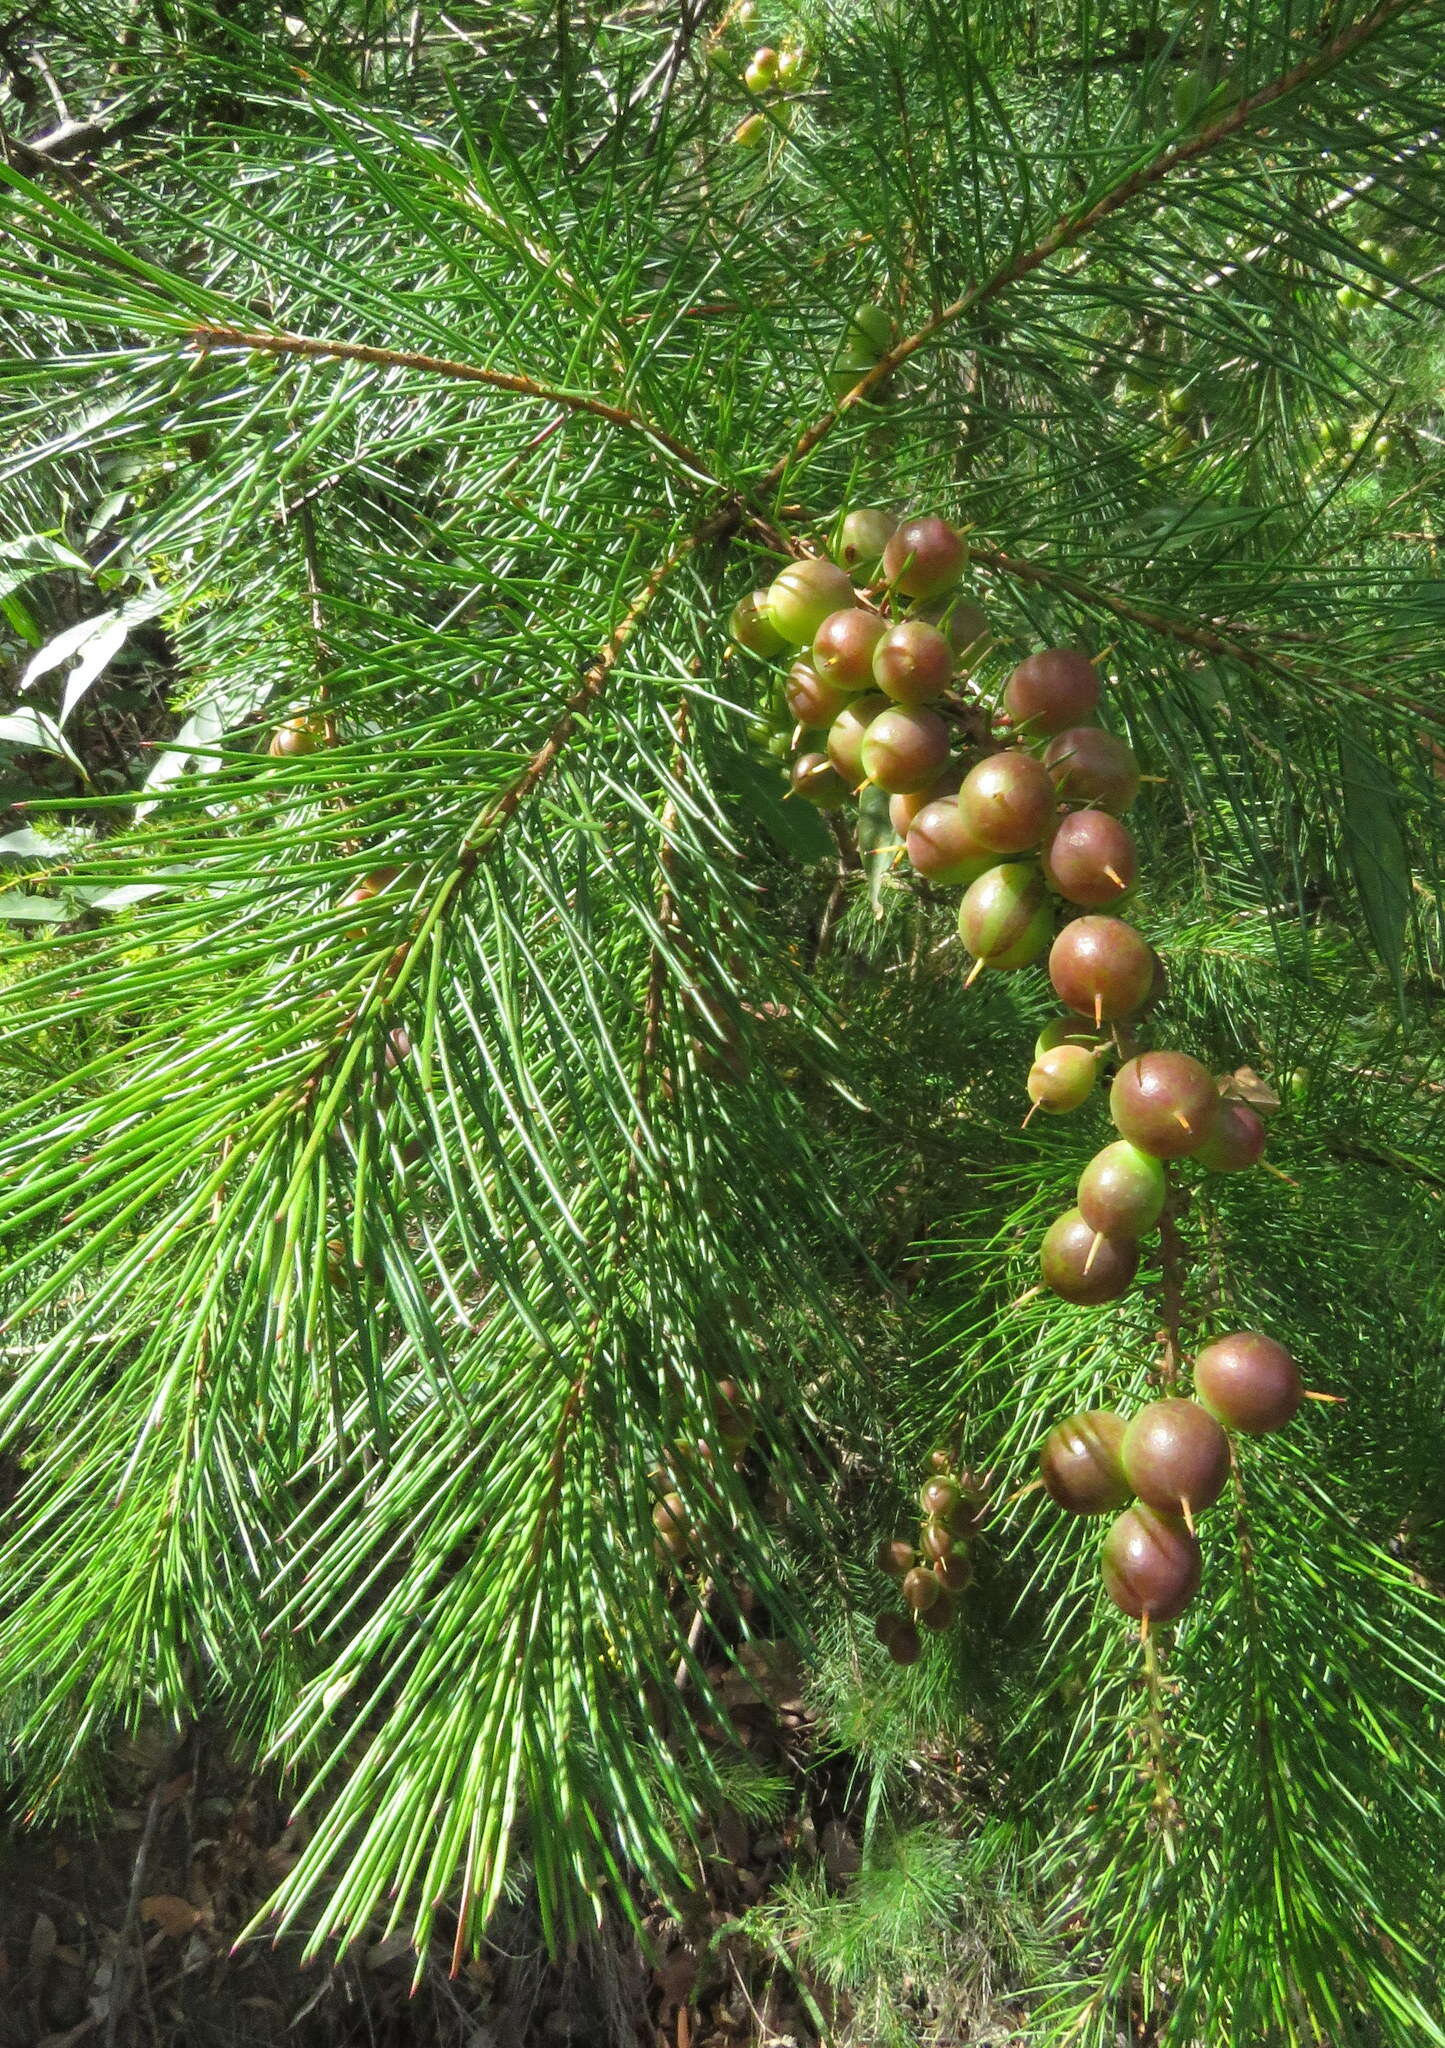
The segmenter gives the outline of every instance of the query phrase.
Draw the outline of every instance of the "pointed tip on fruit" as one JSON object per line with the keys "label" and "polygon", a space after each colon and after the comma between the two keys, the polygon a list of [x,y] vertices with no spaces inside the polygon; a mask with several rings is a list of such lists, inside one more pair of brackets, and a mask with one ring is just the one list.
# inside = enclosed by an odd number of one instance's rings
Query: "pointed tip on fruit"
{"label": "pointed tip on fruit", "polygon": [[1097,1031],[1102,1028],[1102,992],[1096,991],[1094,997],[1094,1026]]}
{"label": "pointed tip on fruit", "polygon": [[1183,1111],[1176,1108],[1171,1112],[1174,1119],[1188,1135],[1193,1136],[1193,1126]]}
{"label": "pointed tip on fruit", "polygon": [[1190,1504],[1187,1498],[1181,1498],[1181,1508],[1182,1518],[1191,1536],[1196,1536],[1196,1530]]}
{"label": "pointed tip on fruit", "polygon": [[1038,1113],[1040,1106],[1038,1102],[1033,1103],[1021,1122],[1020,1129],[1026,1129],[1031,1120]]}
{"label": "pointed tip on fruit", "polygon": [[1090,1248],[1085,1260],[1083,1269],[1084,1275],[1088,1275],[1095,1261],[1098,1251],[1104,1240],[1102,1232],[1095,1232]]}
{"label": "pointed tip on fruit", "polygon": [[1125,890],[1126,884],[1116,869],[1111,865],[1105,864],[1102,870],[1105,876],[1121,891]]}
{"label": "pointed tip on fruit", "polygon": [[1317,1390],[1303,1389],[1302,1394],[1303,1398],[1319,1402],[1334,1404],[1343,1404],[1347,1401],[1347,1397]]}
{"label": "pointed tip on fruit", "polygon": [[974,963],[966,977],[963,985],[965,989],[970,988],[983,970],[985,965],[984,959],[980,956]]}

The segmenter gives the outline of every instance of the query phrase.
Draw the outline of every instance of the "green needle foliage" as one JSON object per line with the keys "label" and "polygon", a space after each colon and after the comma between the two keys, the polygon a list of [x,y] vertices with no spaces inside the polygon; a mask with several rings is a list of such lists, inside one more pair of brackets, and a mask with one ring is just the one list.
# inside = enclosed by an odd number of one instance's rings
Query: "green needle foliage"
{"label": "green needle foliage", "polygon": [[[800,1875],[752,1917],[754,1935],[881,2038],[914,2039],[903,1979],[1009,1983],[1038,2041],[1112,2044],[1132,2018],[1169,2043],[1445,2042],[1436,1981],[1445,1850],[1440,1067],[1442,278],[1439,6],[1122,5],[805,5],[743,26],[702,9],[166,9],[50,0],[27,33],[75,105],[104,110],[78,155],[22,122],[0,174],[0,604],[16,686],[0,719],[3,856],[0,1441],[24,1472],[0,1549],[0,1726],[29,1808],[52,1815],[94,1794],[110,1735],[145,1712],[221,1715],[287,1772],[312,1831],[265,1917],[321,1946],[383,1928],[473,1951],[505,1884],[524,1877],[553,1942],[693,1885],[708,1815],[776,1797],[729,1744],[718,1665],[791,1634],[870,1816],[854,1895]],[[1205,1590],[1152,1667],[1097,1587],[1094,1536],[1026,1491],[1039,1438],[1075,1406],[1145,1398],[1157,1369],[1158,1276],[1102,1311],[1031,1296],[1038,1239],[1094,1145],[1069,1123],[1017,1130],[1043,977],[988,978],[963,995],[951,900],[904,886],[881,832],[835,843],[748,736],[769,682],[725,646],[726,609],[851,502],[934,507],[969,527],[994,684],[1033,646],[1089,646],[1147,772],[1137,921],[1168,963],[1170,1042],[1272,1076],[1282,1099],[1266,1174],[1213,1184],[1186,1218],[1185,1342],[1256,1321],[1296,1349],[1324,1403],[1242,1459],[1207,1527]],[[928,1446],[958,1432],[999,1503],[963,1633],[896,1674],[872,1641],[875,1543],[905,1518]],[[882,308],[896,347],[833,408],[839,345],[860,302]],[[721,1376],[741,1385],[760,1433],[742,1466],[705,1459]],[[810,51],[799,89],[754,103],[740,80],[754,37]],[[158,672],[166,714],[113,759],[96,734]],[[652,1507],[675,1484],[695,1527],[685,1565],[655,1555]],[[908,1767],[943,1742],[985,1758],[962,1789]],[[269,753],[275,728],[312,719],[315,752]]]}

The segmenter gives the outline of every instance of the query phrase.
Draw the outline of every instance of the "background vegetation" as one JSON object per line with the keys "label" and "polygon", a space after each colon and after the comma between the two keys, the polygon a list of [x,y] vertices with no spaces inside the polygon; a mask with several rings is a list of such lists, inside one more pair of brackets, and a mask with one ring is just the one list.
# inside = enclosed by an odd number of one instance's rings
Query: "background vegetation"
{"label": "background vegetation", "polygon": [[[685,1958],[593,2019],[594,2039],[649,2023],[768,2038],[1305,2043],[1439,2042],[1442,1820],[1441,745],[1441,9],[1427,2],[949,5],[507,7],[40,4],[3,32],[3,402],[3,1235],[5,1516],[0,1702],[18,1818],[45,1823],[104,1807],[121,1733],[224,1728],[304,1816],[249,1910],[317,1954],[363,1938],[466,1964],[500,1928]],[[1242,1491],[1210,1515],[1206,1587],[1166,1656],[1162,1725],[1142,1687],[1137,1641],[1095,1591],[1094,1538],[1022,1491],[1042,1432],[1081,1401],[1142,1396],[1156,1359],[1157,1294],[1096,1311],[1029,1299],[1036,1241],[1092,1146],[1075,1125],[1017,1128],[1042,976],[962,984],[950,903],[780,803],[776,766],[748,735],[768,682],[726,651],[730,602],[856,502],[937,508],[969,527],[995,682],[1034,645],[1087,645],[1146,769],[1139,920],[1168,963],[1172,1039],[1272,1086],[1274,1175],[1221,1182],[1189,1217],[1189,1332],[1257,1318],[1341,1401],[1245,1456]],[[898,1672],[873,1641],[875,1544],[905,1515],[928,1446],[951,1432],[999,1501],[961,1633]],[[749,1461],[695,1486],[702,1556],[680,1573],[653,1556],[650,1475],[671,1444],[708,1434],[716,1376],[735,1375],[763,1418]],[[836,353],[860,301],[884,307],[897,341],[888,403],[829,402]],[[790,39],[809,56],[751,144],[736,142],[752,45]],[[323,753],[278,761],[266,741],[297,710],[326,721]],[[383,866],[397,879],[359,907],[346,892]]]}

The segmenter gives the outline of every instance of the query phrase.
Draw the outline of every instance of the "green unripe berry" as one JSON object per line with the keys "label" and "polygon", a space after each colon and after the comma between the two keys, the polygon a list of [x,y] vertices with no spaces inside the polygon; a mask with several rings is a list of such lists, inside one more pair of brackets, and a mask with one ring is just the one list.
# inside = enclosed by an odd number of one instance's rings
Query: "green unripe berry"
{"label": "green unripe berry", "polygon": [[775,631],[793,645],[810,645],[824,620],[833,612],[852,607],[853,591],[851,581],[837,565],[823,558],[811,557],[786,565],[769,587],[766,600],[767,616]]}
{"label": "green unripe berry", "polygon": [[989,869],[968,888],[958,912],[960,938],[976,960],[991,968],[1009,971],[1032,965],[1047,948],[1052,930],[1052,918],[1043,876],[1033,863],[1004,863]]}
{"label": "green unripe berry", "polygon": [[764,590],[755,590],[737,601],[730,616],[729,631],[735,643],[761,658],[772,658],[782,652],[786,643],[771,622],[767,612],[768,593]]}

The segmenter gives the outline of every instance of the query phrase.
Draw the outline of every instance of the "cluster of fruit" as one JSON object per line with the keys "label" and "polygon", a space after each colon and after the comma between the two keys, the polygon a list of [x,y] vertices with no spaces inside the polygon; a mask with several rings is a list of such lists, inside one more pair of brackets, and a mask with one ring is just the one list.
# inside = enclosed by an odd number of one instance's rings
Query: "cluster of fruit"
{"label": "cluster of fruit", "polygon": [[983,1521],[987,1506],[985,1488],[972,1473],[954,1473],[952,1454],[940,1448],[930,1455],[931,1473],[920,1488],[921,1523],[917,1545],[900,1536],[882,1542],[877,1555],[878,1568],[899,1582],[906,1611],[887,1610],[878,1617],[874,1633],[895,1663],[914,1664],[923,1650],[918,1625],[939,1633],[949,1628],[957,1613],[957,1598],[972,1581],[971,1545]]}
{"label": "cluster of fruit", "polygon": [[650,1482],[658,1497],[652,1510],[656,1557],[660,1564],[684,1562],[697,1548],[697,1518],[684,1495],[707,1491],[707,1477],[720,1455],[740,1471],[757,1434],[757,1421],[749,1401],[737,1380],[729,1377],[715,1382],[713,1405],[716,1441],[678,1437],[650,1476]]}
{"label": "cluster of fruit", "polygon": [[[774,118],[786,123],[790,112],[790,96],[801,85],[808,63],[808,51],[801,46],[789,43],[780,49],[765,44],[754,51],[743,71],[743,82],[748,92],[768,102]],[[759,112],[747,116],[734,132],[733,143],[745,148],[757,147],[766,138],[770,117]]]}
{"label": "cluster of fruit", "polygon": [[1284,1347],[1259,1332],[1228,1333],[1205,1346],[1194,1359],[1194,1398],[1171,1396],[1148,1403],[1129,1420],[1109,1409],[1074,1414],[1052,1428],[1040,1452],[1040,1474],[1050,1497],[1069,1512],[1088,1517],[1121,1509],[1102,1546],[1101,1569],[1105,1589],[1118,1608],[1145,1626],[1177,1619],[1199,1588],[1202,1559],[1193,1517],[1219,1499],[1231,1471],[1230,1430],[1259,1435],[1283,1427],[1295,1414],[1304,1395],[1295,1361]]}

